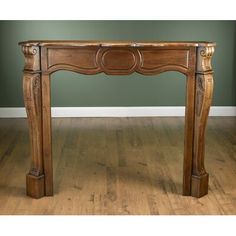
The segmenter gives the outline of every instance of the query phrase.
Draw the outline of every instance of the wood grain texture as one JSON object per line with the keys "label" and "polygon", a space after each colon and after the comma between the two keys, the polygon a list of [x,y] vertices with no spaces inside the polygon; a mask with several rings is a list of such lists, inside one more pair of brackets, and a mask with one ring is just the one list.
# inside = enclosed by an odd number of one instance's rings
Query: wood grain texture
{"label": "wood grain texture", "polygon": [[27,190],[27,195],[37,198],[44,196],[44,173],[43,164],[42,141],[42,120],[41,97],[41,78],[39,74],[34,74],[24,73],[23,82],[24,100],[28,119],[29,127],[29,131],[31,143],[31,153],[32,159],[31,167],[29,173],[26,178]]}
{"label": "wood grain texture", "polygon": [[135,72],[146,75],[151,75],[160,73],[166,71],[178,71],[187,75],[189,74],[189,69],[192,65],[190,62],[193,55],[192,52],[196,48],[192,47],[165,46],[161,47],[129,47],[113,46],[109,47],[95,46],[90,46],[76,47],[66,46],[62,48],[58,46],[45,46],[42,51],[44,55],[44,60],[41,72],[49,74],[59,70],[68,70],[83,74],[95,74],[103,72],[109,75],[127,75]]}
{"label": "wood grain texture", "polygon": [[45,195],[48,196],[52,196],[53,194],[53,171],[52,150],[52,146],[51,125],[51,92],[50,79],[48,75],[42,75],[42,112],[43,110],[42,119],[42,130],[43,136],[42,134],[43,148],[43,162],[44,166],[45,186]]}
{"label": "wood grain texture", "polygon": [[213,73],[211,63],[211,59],[213,55],[214,51],[214,47],[199,47],[197,50],[197,70],[195,82],[195,112],[194,123],[195,121],[194,130],[193,152],[192,173],[191,195],[196,197],[200,197],[208,193],[208,174],[205,169],[204,163],[205,149],[205,131],[213,93]]}
{"label": "wood grain texture", "polygon": [[[35,168],[36,176],[39,177],[39,173],[44,176],[45,191],[38,191],[34,194],[33,192],[40,188],[36,183],[35,178],[29,180],[30,176],[27,176],[27,193],[33,196],[43,192],[47,196],[53,195],[53,177],[51,135],[50,75],[57,70],[68,70],[84,74],[96,74],[102,72],[109,75],[127,75],[135,72],[146,75],[155,75],[167,71],[178,71],[186,75],[187,79],[186,103],[185,136],[183,186],[183,194],[197,197],[201,197],[207,193],[208,189],[208,176],[204,168],[204,134],[211,101],[213,86],[211,59],[214,52],[215,43],[203,42],[136,42],[122,41],[118,42],[110,41],[28,41],[19,43],[22,47],[25,58],[25,63],[24,72],[29,75],[24,77],[24,91],[29,123],[36,125],[36,129],[30,128],[31,137],[32,161],[36,167],[31,168],[30,174]],[[31,99],[33,102],[26,102]],[[37,92],[35,96],[31,95]]]}
{"label": "wood grain texture", "polygon": [[193,55],[196,55],[196,49],[192,48],[189,53],[189,61],[188,63],[190,68],[190,72],[187,77],[186,82],[186,95],[185,102],[186,106],[185,113],[185,125],[184,146],[184,153],[183,174],[183,195],[187,196],[191,195],[191,183],[192,173],[193,151],[194,134],[195,104],[195,80],[196,66],[195,68],[197,58]]}
{"label": "wood grain texture", "polygon": [[209,117],[206,133],[206,165],[209,175],[209,193],[201,198],[191,198],[182,196],[182,167],[184,147],[184,118],[154,118],[57,118],[52,120],[54,171],[54,197],[41,198],[36,200],[25,196],[25,174],[30,166],[30,155],[27,119],[0,119],[0,214],[16,215],[27,214],[36,214],[97,215],[101,214],[108,215],[143,215],[173,215],[177,214],[186,215],[192,214],[197,215],[236,215],[236,117]]}
{"label": "wood grain texture", "polygon": [[39,40],[33,41],[35,40],[31,40],[27,41],[24,41],[19,43],[19,45],[30,46],[60,46],[58,47],[65,46],[77,46],[75,47],[82,46],[95,46],[110,47],[110,46],[114,47],[118,47],[122,46],[123,47],[127,46],[129,47],[150,46],[154,47],[173,46],[185,46],[189,47],[208,46],[215,46],[215,43],[203,41],[124,41],[118,40],[120,41],[110,40],[109,41],[103,40],[99,41],[87,40]]}

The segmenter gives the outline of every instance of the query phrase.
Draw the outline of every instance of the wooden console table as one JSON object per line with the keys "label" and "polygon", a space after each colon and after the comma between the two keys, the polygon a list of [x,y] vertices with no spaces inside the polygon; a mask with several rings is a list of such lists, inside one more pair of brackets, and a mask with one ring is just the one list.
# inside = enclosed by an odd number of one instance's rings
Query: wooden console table
{"label": "wooden console table", "polygon": [[205,195],[208,191],[208,174],[205,170],[204,165],[204,134],[212,97],[213,87],[213,73],[211,63],[211,59],[214,52],[215,43],[203,42],[138,42],[116,41],[26,41],[19,43],[22,47],[25,59],[23,82],[24,100],[28,118],[30,135],[31,155],[31,167],[29,172],[26,177],[26,181],[27,195],[36,198],[53,195],[53,172],[52,159],[51,126],[50,83],[50,75],[54,72],[60,70],[65,70],[77,72],[83,74],[96,74],[102,72],[109,75],[128,75],[135,72],[145,75],[155,75],[165,71],[177,71],[182,73],[187,76],[186,91],[185,133],[183,178],[183,195],[198,197]]}

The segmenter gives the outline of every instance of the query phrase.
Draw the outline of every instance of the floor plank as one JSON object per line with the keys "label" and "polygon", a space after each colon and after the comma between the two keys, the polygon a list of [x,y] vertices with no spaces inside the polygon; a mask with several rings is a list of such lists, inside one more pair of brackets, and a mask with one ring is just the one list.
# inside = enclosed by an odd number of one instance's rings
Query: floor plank
{"label": "floor plank", "polygon": [[210,117],[208,124],[206,136],[206,168],[209,173],[210,178],[208,195],[198,199],[181,195],[182,189],[182,175],[184,124],[184,118],[147,118],[59,118],[53,119],[53,153],[54,175],[54,196],[36,200],[25,196],[25,175],[28,171],[30,163],[29,152],[29,143],[27,123],[27,119],[0,119],[0,214],[35,214],[98,215],[102,214],[109,215],[154,215],[165,214],[169,215],[210,214],[236,214],[236,117]]}

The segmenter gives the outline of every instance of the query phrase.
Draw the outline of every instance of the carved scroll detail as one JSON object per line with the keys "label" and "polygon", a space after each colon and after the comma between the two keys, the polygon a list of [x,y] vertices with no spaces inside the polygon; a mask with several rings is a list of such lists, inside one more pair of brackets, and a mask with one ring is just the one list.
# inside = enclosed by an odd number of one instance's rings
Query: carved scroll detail
{"label": "carved scroll detail", "polygon": [[211,59],[214,52],[214,46],[208,46],[204,47],[197,47],[197,65],[195,89],[195,104],[194,127],[193,155],[192,168],[191,196],[200,197],[205,195],[208,191],[208,174],[205,169],[204,163],[205,147],[205,133],[208,116],[212,99],[213,89],[213,75],[211,63]]}
{"label": "carved scroll detail", "polygon": [[24,73],[23,82],[23,86],[24,100],[27,114],[28,118],[29,128],[31,147],[31,154],[32,160],[30,174],[35,176],[39,176],[43,174],[42,143],[42,121],[41,114],[42,116],[41,105],[41,79],[40,74],[34,74]]}
{"label": "carved scroll detail", "polygon": [[200,50],[200,55],[203,57],[212,57],[212,56],[214,52],[214,47],[210,46],[212,47],[205,47]]}
{"label": "carved scroll detail", "polygon": [[39,47],[31,46],[22,46],[22,51],[24,54],[25,55],[33,55],[37,54],[38,48]]}
{"label": "carved scroll detail", "polygon": [[35,46],[22,46],[22,52],[24,53],[25,59],[25,63],[24,70],[28,71],[32,71],[32,72],[36,71],[38,73],[40,70],[40,51],[39,47]]}
{"label": "carved scroll detail", "polygon": [[[197,115],[200,116],[203,111],[203,105],[204,99],[210,99],[209,103],[210,102],[211,104],[211,100],[213,89],[213,76],[211,75],[201,75],[201,74],[196,77],[197,89],[197,94],[196,96],[197,100],[196,105]],[[210,104],[209,105],[210,107]]]}
{"label": "carved scroll detail", "polygon": [[208,116],[212,99],[213,87],[213,75],[211,74],[204,74],[206,75],[199,74],[196,78],[196,100],[195,107],[196,105],[195,120],[195,126],[194,149],[193,172],[193,174],[198,176],[206,174],[205,168],[204,165],[204,146],[205,130]]}
{"label": "carved scroll detail", "polygon": [[197,71],[198,73],[202,72],[211,71],[212,69],[211,61],[214,51],[214,47],[212,46],[208,46],[210,47],[199,47],[197,53],[198,54],[197,57],[198,58],[197,63]]}
{"label": "carved scroll detail", "polygon": [[196,77],[195,100],[195,109],[194,144],[193,167],[193,175],[197,176],[201,176],[207,174],[205,170],[204,163],[204,154],[205,150],[204,146],[205,130],[208,116],[212,99],[213,89],[213,75],[211,61],[214,51],[214,46],[207,46],[205,47],[201,47],[197,48],[197,72]]}

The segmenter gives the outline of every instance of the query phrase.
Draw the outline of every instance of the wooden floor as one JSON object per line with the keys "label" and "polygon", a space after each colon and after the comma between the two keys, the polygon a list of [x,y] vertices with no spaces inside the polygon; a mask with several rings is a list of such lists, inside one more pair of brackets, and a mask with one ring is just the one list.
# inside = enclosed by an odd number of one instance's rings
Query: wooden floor
{"label": "wooden floor", "polygon": [[210,175],[209,194],[199,199],[181,196],[182,186],[183,140],[184,118],[59,118],[53,120],[53,147],[54,169],[54,187],[55,193],[54,197],[48,197],[37,200],[25,196],[25,175],[28,171],[30,166],[28,132],[26,119],[0,119],[0,214],[87,214],[142,214],[146,215],[167,214],[236,214],[236,118],[221,118],[215,117],[209,119],[206,140],[206,168]]}

